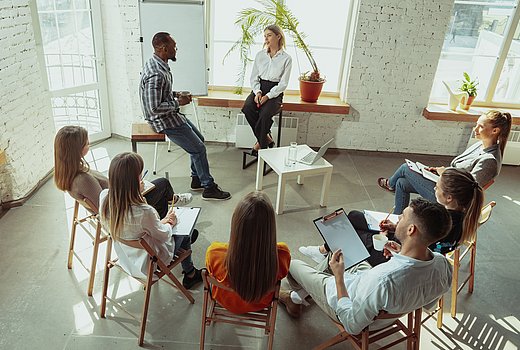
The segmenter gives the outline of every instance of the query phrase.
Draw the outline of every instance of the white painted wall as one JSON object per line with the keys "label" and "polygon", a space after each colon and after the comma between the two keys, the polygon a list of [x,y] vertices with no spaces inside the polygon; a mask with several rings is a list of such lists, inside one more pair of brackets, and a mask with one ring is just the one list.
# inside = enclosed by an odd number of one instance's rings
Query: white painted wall
{"label": "white painted wall", "polygon": [[0,201],[5,202],[25,197],[52,168],[53,164],[53,141],[55,131],[53,121],[49,94],[42,79],[43,73],[40,69],[38,58],[36,54],[36,47],[29,0],[0,0],[0,148],[5,150],[7,157],[8,164],[0,167]]}

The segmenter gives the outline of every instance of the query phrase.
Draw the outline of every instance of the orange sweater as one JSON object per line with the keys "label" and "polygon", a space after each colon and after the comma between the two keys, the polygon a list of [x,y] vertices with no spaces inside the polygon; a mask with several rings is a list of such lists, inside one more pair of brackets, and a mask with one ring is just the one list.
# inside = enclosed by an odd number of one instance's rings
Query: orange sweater
{"label": "orange sweater", "polygon": [[[273,297],[273,293],[266,294],[259,302],[253,303],[249,303],[243,300],[236,293],[223,290],[213,286],[212,293],[217,302],[231,312],[238,314],[260,310],[269,305]],[[231,285],[230,284],[225,263],[228,247],[227,243],[214,242],[208,248],[206,254],[206,266],[210,274],[216,278],[220,282],[227,286]],[[281,280],[288,274],[291,257],[288,246],[284,243],[277,243],[278,255],[278,269],[277,280]]]}

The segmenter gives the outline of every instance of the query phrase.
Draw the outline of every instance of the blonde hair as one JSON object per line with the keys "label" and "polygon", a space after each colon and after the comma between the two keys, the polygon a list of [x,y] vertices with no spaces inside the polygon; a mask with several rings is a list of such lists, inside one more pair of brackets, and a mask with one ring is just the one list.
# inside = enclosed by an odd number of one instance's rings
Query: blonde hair
{"label": "blonde hair", "polygon": [[247,195],[237,204],[232,217],[229,247],[225,262],[231,286],[234,290],[244,301],[251,302],[259,301],[275,286],[278,270],[278,257],[276,237],[276,225],[274,209],[267,195],[262,192],[252,192]]}
{"label": "blonde hair", "polygon": [[460,242],[469,241],[473,239],[477,230],[480,216],[484,200],[484,194],[482,189],[468,170],[453,168],[448,168],[442,173],[439,184],[442,191],[447,195],[451,195],[454,200],[464,213],[463,226],[463,231]]}
{"label": "blonde hair", "polygon": [[280,37],[278,43],[279,49],[282,48],[286,49],[286,42],[284,33],[278,25],[272,24],[274,25],[269,25],[264,29],[264,33],[267,30],[269,30],[275,34],[276,35],[280,35]]}
{"label": "blonde hair", "polygon": [[109,187],[108,198],[104,202],[100,211],[102,220],[109,223],[109,229],[112,236],[115,240],[119,239],[125,220],[131,219],[132,215],[132,205],[138,205],[146,202],[140,191],[140,175],[143,169],[144,163],[140,155],[132,152],[127,152],[116,155],[110,163],[109,172]]}
{"label": "blonde hair", "polygon": [[499,128],[500,132],[498,136],[498,142],[500,149],[502,157],[503,156],[510,132],[512,124],[512,119],[511,114],[507,112],[503,112],[496,110],[490,110],[485,114],[490,125],[494,128]]}
{"label": "blonde hair", "polygon": [[85,128],[78,126],[64,126],[56,134],[54,142],[54,180],[57,188],[63,191],[70,191],[75,177],[80,173],[89,171],[89,167],[82,154],[84,148],[88,143],[88,133]]}

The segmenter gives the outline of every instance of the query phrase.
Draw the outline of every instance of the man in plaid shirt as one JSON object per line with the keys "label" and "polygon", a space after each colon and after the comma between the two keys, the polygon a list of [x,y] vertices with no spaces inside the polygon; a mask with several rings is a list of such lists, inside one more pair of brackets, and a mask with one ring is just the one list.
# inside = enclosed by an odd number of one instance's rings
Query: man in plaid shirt
{"label": "man in plaid shirt", "polygon": [[232,197],[230,193],[221,190],[210,174],[204,138],[194,124],[179,111],[180,106],[189,104],[192,99],[191,95],[185,95],[173,91],[173,78],[168,65],[168,60],[176,61],[176,43],[168,33],[160,32],[154,35],[152,42],[154,49],[154,56],[144,64],[140,85],[140,91],[141,103],[145,119],[156,132],[165,134],[173,142],[190,154],[191,162],[191,190],[202,191],[202,199],[207,200],[226,200]]}

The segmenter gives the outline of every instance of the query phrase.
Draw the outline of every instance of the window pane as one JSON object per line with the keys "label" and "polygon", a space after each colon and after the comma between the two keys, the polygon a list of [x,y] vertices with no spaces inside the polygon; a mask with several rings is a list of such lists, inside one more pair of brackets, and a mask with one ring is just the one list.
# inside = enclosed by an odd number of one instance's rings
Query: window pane
{"label": "window pane", "polygon": [[463,72],[467,72],[472,79],[478,78],[479,83],[477,100],[484,100],[494,67],[496,63],[500,48],[504,39],[505,30],[514,8],[515,1],[468,1],[455,1],[450,25],[446,35],[430,98],[436,101],[442,101],[447,99],[448,93],[442,83],[443,80],[447,82],[454,88],[458,88]]}
{"label": "window pane", "polygon": [[507,57],[498,82],[493,100],[499,102],[520,103],[520,25],[517,25],[517,28]]}
{"label": "window pane", "polygon": [[[286,3],[300,23],[298,28],[307,35],[306,42],[310,47],[316,62],[322,74],[327,80],[322,90],[326,91],[337,92],[347,15],[348,2],[343,0],[328,0],[327,6],[316,6],[312,3],[293,0],[286,0]],[[212,19],[213,37],[213,55],[211,59],[211,66],[212,76],[210,84],[220,86],[235,86],[237,77],[240,67],[239,56],[238,52],[233,52],[226,60],[223,66],[222,59],[231,46],[239,38],[240,29],[233,24],[239,11],[247,7],[261,8],[260,4],[252,0],[240,1],[239,6],[230,9],[229,0],[215,0],[213,3],[214,15]],[[287,40],[287,52],[293,57],[293,67],[288,89],[299,90],[299,74],[310,70],[310,64],[304,53],[300,50],[296,51],[293,42],[289,35],[285,32]],[[251,49],[250,58],[253,59],[255,54],[260,50],[264,39],[260,34],[256,39],[257,45]],[[249,81],[252,63],[245,74],[244,86],[249,87]],[[315,18],[327,18],[327,22],[320,20],[318,26]]]}

